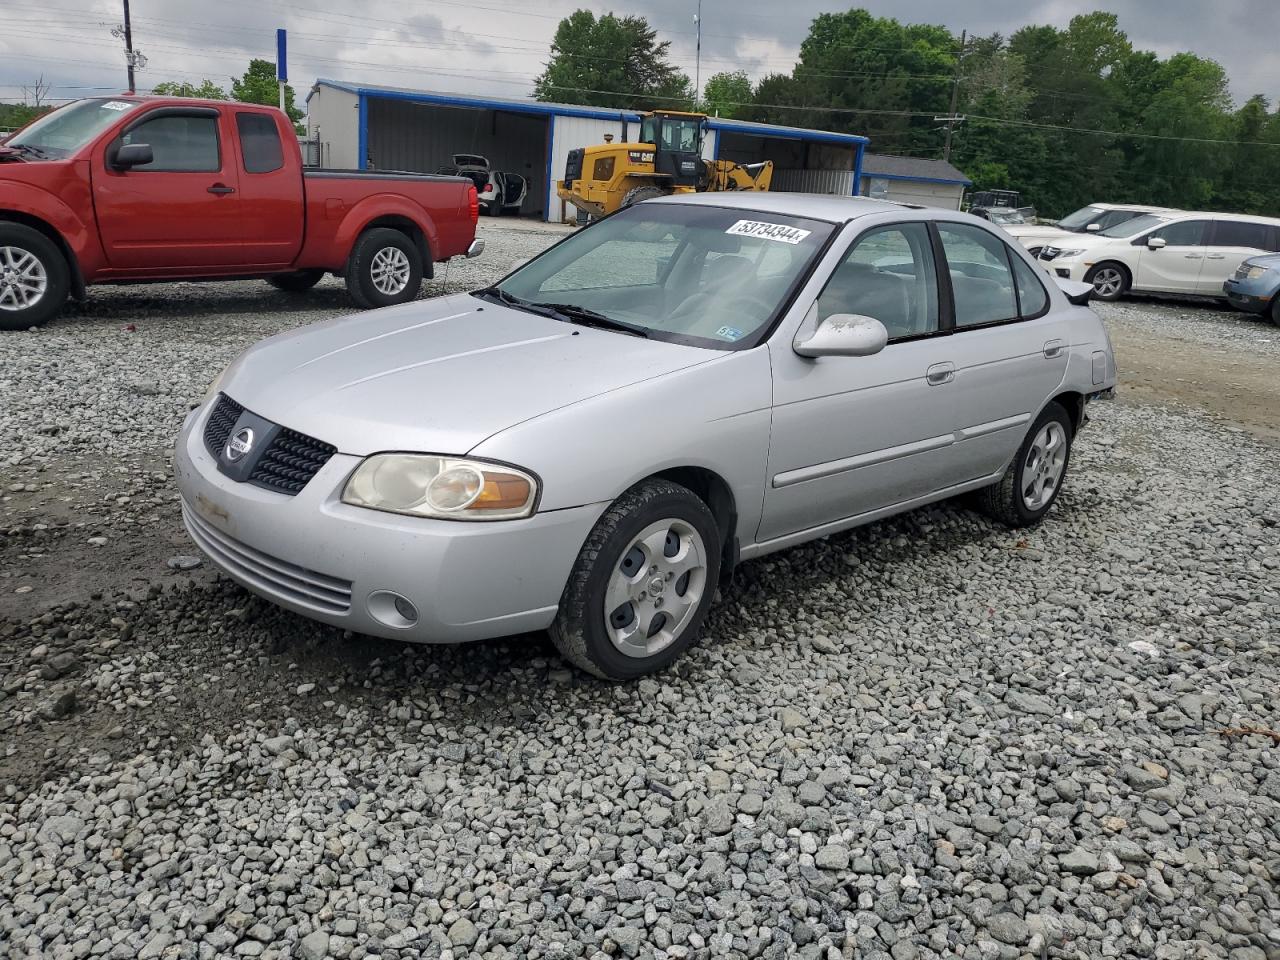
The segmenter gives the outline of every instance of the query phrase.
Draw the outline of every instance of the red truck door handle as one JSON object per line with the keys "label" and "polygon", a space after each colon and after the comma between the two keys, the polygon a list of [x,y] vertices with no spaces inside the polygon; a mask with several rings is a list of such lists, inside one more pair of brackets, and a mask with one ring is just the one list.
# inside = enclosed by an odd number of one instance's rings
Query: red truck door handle
{"label": "red truck door handle", "polygon": [[221,195],[231,194],[235,192],[235,188],[229,187],[221,183],[216,183],[208,188],[208,192],[212,194]]}

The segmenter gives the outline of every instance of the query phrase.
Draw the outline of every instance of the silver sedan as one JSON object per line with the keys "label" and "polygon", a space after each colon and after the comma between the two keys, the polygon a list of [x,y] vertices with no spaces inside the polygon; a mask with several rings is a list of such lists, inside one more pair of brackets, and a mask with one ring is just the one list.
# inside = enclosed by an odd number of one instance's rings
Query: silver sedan
{"label": "silver sedan", "polygon": [[186,529],[215,564],[250,590],[295,612],[357,632],[424,642],[457,642],[546,629],[567,659],[599,676],[624,680],[662,668],[694,642],[719,582],[742,561],[972,490],[991,515],[1012,527],[1036,523],[1050,510],[1062,487],[1087,403],[1113,390],[1116,373],[1110,342],[1082,284],[1056,283],[995,228],[964,214],[851,198],[756,193],[698,195],[647,201],[578,231],[487,289],[343,318],[267,339],[232,362],[184,425],[175,458]]}

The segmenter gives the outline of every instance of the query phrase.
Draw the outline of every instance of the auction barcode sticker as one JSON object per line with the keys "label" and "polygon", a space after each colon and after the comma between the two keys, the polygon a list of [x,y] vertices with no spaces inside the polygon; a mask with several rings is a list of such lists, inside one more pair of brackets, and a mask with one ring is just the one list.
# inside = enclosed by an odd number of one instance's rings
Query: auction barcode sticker
{"label": "auction barcode sticker", "polygon": [[126,111],[132,108],[134,104],[130,102],[116,101],[111,101],[101,105],[101,108],[114,111]]}
{"label": "auction barcode sticker", "polygon": [[739,220],[726,230],[726,234],[761,238],[795,245],[800,243],[809,236],[811,231],[796,228],[782,224],[744,220]]}

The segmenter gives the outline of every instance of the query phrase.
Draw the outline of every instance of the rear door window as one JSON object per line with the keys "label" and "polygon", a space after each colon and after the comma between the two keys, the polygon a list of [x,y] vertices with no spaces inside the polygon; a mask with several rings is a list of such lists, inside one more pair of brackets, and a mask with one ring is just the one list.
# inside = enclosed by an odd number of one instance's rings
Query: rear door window
{"label": "rear door window", "polygon": [[236,116],[237,128],[241,144],[241,153],[245,172],[253,174],[269,173],[281,169],[284,165],[283,148],[277,125],[271,116],[258,113],[238,112]]}
{"label": "rear door window", "polygon": [[950,275],[955,307],[955,327],[959,329],[1017,319],[1019,315],[1017,297],[1006,244],[983,229],[962,224],[939,222],[938,228]]}

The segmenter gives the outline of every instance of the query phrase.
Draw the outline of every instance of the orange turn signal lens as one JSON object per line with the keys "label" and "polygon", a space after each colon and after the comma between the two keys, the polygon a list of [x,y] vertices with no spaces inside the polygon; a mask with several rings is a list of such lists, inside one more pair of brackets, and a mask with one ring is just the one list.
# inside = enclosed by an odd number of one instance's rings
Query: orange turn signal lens
{"label": "orange turn signal lens", "polygon": [[518,510],[529,504],[533,494],[533,489],[528,479],[522,476],[487,469],[483,471],[484,483],[480,493],[466,509],[470,511],[499,511]]}

